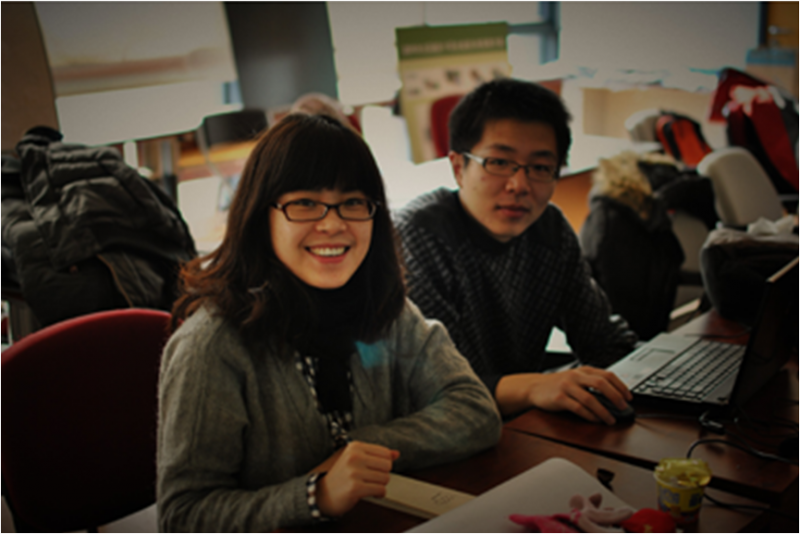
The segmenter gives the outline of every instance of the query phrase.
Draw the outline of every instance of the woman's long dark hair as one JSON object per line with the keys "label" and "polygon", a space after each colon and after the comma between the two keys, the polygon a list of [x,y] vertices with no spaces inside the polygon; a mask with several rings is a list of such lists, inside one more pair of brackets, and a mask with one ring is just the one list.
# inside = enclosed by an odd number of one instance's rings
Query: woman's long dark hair
{"label": "woman's long dark hair", "polygon": [[181,270],[181,294],[174,306],[171,326],[173,330],[185,319],[207,303],[239,330],[248,344],[267,342],[280,350],[315,326],[319,320],[307,288],[277,257],[271,244],[270,207],[284,193],[300,190],[338,189],[344,191],[359,190],[379,205],[374,219],[370,248],[360,268],[367,280],[358,339],[376,341],[400,314],[404,305],[405,291],[397,236],[388,211],[383,182],[375,160],[363,139],[330,117],[299,115],[287,116],[261,136],[247,161],[230,208],[225,236],[219,248],[210,254],[187,263]]}

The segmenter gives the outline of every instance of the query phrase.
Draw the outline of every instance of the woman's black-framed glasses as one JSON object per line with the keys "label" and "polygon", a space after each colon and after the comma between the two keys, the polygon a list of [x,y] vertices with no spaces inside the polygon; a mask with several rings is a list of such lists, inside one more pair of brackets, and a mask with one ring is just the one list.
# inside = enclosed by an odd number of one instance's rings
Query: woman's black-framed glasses
{"label": "woman's black-framed glasses", "polygon": [[329,204],[308,199],[298,199],[283,204],[277,203],[272,204],[273,207],[282,211],[288,221],[303,222],[316,221],[324,219],[331,208],[335,209],[341,219],[352,221],[364,221],[372,219],[377,211],[378,203],[369,199],[357,198],[352,198],[336,204]]}
{"label": "woman's black-framed glasses", "polygon": [[476,161],[490,174],[498,177],[509,178],[517,173],[519,169],[524,169],[525,174],[528,179],[536,182],[547,183],[557,181],[558,177],[557,170],[557,166],[552,164],[538,164],[522,165],[508,159],[491,157],[483,158],[464,151],[462,154],[467,157]]}

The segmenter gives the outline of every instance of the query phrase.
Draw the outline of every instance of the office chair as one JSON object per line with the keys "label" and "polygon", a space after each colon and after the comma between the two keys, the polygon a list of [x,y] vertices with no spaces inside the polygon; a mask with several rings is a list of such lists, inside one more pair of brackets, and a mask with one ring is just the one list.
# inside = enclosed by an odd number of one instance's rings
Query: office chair
{"label": "office chair", "polygon": [[449,151],[449,118],[453,109],[461,99],[463,95],[451,95],[440,98],[431,104],[431,137],[433,141],[437,158],[446,157]]}
{"label": "office chair", "polygon": [[155,503],[156,461],[157,396],[160,355],[168,336],[169,312],[132,308],[99,312],[62,321],[26,336],[2,352],[2,392],[3,414],[2,465],[3,492],[14,517],[17,531],[70,531],[97,528]]}
{"label": "office chair", "polygon": [[268,126],[266,114],[263,109],[244,109],[238,111],[205,116],[198,131],[206,147],[211,147],[223,143],[244,141],[253,139]]}
{"label": "office chair", "polygon": [[238,183],[238,174],[232,175],[224,174],[216,164],[211,156],[212,149],[220,145],[239,143],[256,139],[260,133],[268,127],[267,115],[263,109],[254,108],[206,116],[203,120],[196,133],[196,140],[207,167],[215,177],[219,178],[220,182],[218,194],[218,211],[225,211],[229,206]]}
{"label": "office chair", "polygon": [[671,214],[672,228],[674,233],[680,244],[684,254],[684,260],[680,267],[677,291],[673,309],[679,308],[690,302],[702,297],[704,293],[700,260],[700,253],[709,233],[709,229],[701,219],[683,210],[676,210]]}
{"label": "office chair", "polygon": [[712,152],[703,158],[697,168],[698,174],[711,178],[713,186],[717,213],[724,226],[744,227],[762,217],[773,222],[782,217],[784,212],[776,189],[761,165],[748,150],[740,147],[726,147]]}
{"label": "office chair", "polygon": [[206,164],[215,176],[224,177],[212,160],[210,156],[211,149],[219,145],[253,140],[264,130],[269,126],[265,110],[252,108],[226,113],[221,113],[204,117],[200,126],[196,132],[196,139],[198,146],[204,157]]}

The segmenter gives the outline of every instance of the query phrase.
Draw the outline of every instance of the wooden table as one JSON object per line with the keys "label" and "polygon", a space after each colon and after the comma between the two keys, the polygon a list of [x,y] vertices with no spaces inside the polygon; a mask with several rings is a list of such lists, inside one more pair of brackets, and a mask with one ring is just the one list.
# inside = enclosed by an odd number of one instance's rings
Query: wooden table
{"label": "wooden table", "polygon": [[[656,487],[651,470],[643,468],[505,428],[499,445],[467,460],[406,474],[431,483],[478,495],[533,467],[550,458],[559,457],[572,461],[594,476],[601,469],[614,474],[609,488],[621,499],[636,508],[657,508]],[[403,532],[423,522],[420,518],[362,501],[340,520],[302,529],[327,532]],[[712,532],[763,531],[762,517],[759,513],[731,511],[706,502],[702,507],[698,524],[699,531]],[[724,502],[755,505],[754,501],[717,490],[709,490],[709,494]],[[547,488],[531,488],[531,498],[535,498],[536,491],[547,491]]]}

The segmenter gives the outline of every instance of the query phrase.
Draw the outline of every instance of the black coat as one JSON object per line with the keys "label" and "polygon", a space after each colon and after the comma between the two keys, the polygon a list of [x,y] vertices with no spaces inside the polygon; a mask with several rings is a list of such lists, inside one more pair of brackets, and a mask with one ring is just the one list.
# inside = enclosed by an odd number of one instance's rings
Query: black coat
{"label": "black coat", "polygon": [[[176,283],[179,264],[196,257],[195,246],[186,224],[172,200],[156,185],[125,164],[116,150],[105,147],[96,148],[62,143],[60,132],[39,126],[27,132],[16,147],[19,157],[19,174],[5,171],[14,167],[4,162],[2,211],[3,248],[8,252],[23,296],[42,326],[89,312],[122,307],[143,307],[169,310],[176,296]],[[4,271],[8,267],[4,251]],[[4,274],[4,283],[12,279]]]}
{"label": "black coat", "polygon": [[654,199],[649,217],[645,220],[629,206],[608,196],[593,196],[590,200],[590,212],[580,232],[581,247],[584,255],[591,267],[593,276],[606,293],[614,311],[624,317],[641,339],[650,339],[657,334],[666,330],[676,296],[680,267],[684,260],[684,255],[680,244],[672,230],[671,221],[662,204]]}

